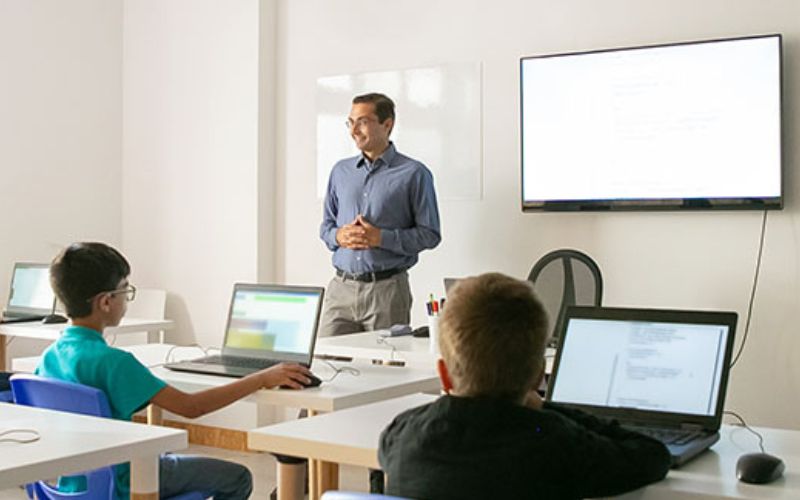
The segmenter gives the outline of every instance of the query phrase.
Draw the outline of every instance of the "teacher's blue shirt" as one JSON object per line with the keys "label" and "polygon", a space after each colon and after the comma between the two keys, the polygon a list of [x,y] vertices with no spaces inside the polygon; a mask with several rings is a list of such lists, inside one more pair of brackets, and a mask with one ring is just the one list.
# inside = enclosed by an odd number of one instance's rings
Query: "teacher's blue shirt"
{"label": "teacher's blue shirt", "polygon": [[[409,269],[418,261],[418,252],[436,247],[441,240],[439,216],[432,173],[421,163],[398,152],[391,142],[385,152],[372,163],[363,155],[340,160],[333,168],[330,175],[324,206],[323,221],[320,228],[320,236],[333,253],[333,265],[338,269],[351,273],[375,272],[384,270]],[[353,250],[340,247],[336,240],[336,232],[338,228],[354,221],[359,213],[371,224],[381,229],[381,246],[364,250]]]}

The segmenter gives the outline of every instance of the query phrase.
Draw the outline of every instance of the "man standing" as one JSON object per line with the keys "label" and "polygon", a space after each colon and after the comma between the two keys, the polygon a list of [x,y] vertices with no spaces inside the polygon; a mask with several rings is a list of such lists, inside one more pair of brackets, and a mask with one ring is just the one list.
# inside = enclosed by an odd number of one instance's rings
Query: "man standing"
{"label": "man standing", "polygon": [[321,336],[337,335],[386,328],[394,324],[409,324],[412,299],[407,272],[418,260],[418,252],[436,247],[441,240],[439,216],[432,174],[422,163],[399,153],[389,138],[395,121],[394,104],[386,95],[372,93],[354,97],[346,125],[361,155],[339,161],[331,170],[319,235],[332,252],[336,274],[328,286],[321,328]]}

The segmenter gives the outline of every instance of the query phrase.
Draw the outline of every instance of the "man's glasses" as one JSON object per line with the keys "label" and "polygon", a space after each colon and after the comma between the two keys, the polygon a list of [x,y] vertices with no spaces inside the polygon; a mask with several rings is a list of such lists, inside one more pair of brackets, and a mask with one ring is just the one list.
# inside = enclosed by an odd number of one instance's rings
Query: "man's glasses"
{"label": "man's glasses", "polygon": [[109,291],[101,292],[86,300],[90,302],[95,298],[100,295],[105,294],[114,295],[125,294],[125,299],[129,302],[134,300],[136,296],[136,287],[130,284],[126,286],[126,287]]}
{"label": "man's glasses", "polygon": [[356,128],[361,128],[365,127],[371,123],[377,121],[376,119],[368,117],[361,117],[356,120],[348,119],[344,122],[345,127],[349,130]]}

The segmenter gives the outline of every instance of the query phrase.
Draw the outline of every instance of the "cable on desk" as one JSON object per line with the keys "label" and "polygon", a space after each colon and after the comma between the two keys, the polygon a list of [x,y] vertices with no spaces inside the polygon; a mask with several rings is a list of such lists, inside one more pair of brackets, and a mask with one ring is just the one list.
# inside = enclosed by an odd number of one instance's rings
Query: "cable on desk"
{"label": "cable on desk", "polygon": [[191,344],[183,346],[175,345],[170,348],[165,355],[165,358],[163,362],[154,364],[152,365],[148,365],[148,368],[154,368],[166,365],[165,364],[174,362],[173,353],[176,349],[183,348],[196,348],[201,350],[204,356],[208,356],[210,351],[219,350],[218,348],[212,347],[204,347],[198,344]]}
{"label": "cable on desk", "polygon": [[[33,429],[19,428],[21,429],[9,429],[4,431],[0,431],[0,442],[11,442],[24,444],[38,441],[41,437],[37,430]],[[14,434],[28,434],[28,437],[10,437]]]}
{"label": "cable on desk", "polygon": [[729,410],[726,410],[722,413],[730,415],[734,417],[739,420],[740,424],[731,424],[743,427],[750,432],[757,436],[759,440],[758,444],[761,452],[766,454],[763,444],[764,439],[762,435],[753,429],[745,422],[744,418],[737,413]]}
{"label": "cable on desk", "polygon": [[361,371],[356,368],[349,366],[338,367],[328,360],[322,359],[322,361],[330,367],[335,372],[332,376],[326,379],[322,381],[329,382],[333,381],[340,373],[347,373],[354,376],[359,376]]}
{"label": "cable on desk", "polygon": [[386,338],[378,336],[376,339],[377,344],[383,344],[391,348],[390,356],[390,360],[395,361],[395,354],[397,350],[396,346],[389,342],[388,342]]}

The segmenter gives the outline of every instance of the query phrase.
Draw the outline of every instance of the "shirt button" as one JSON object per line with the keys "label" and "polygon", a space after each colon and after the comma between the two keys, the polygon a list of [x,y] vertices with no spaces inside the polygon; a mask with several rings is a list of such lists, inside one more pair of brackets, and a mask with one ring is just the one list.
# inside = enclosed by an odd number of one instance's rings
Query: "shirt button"
{"label": "shirt button", "polygon": [[361,256],[357,256],[357,260],[360,261],[361,260]]}
{"label": "shirt button", "polygon": [[367,197],[367,192],[364,192],[363,195],[365,197]]}

